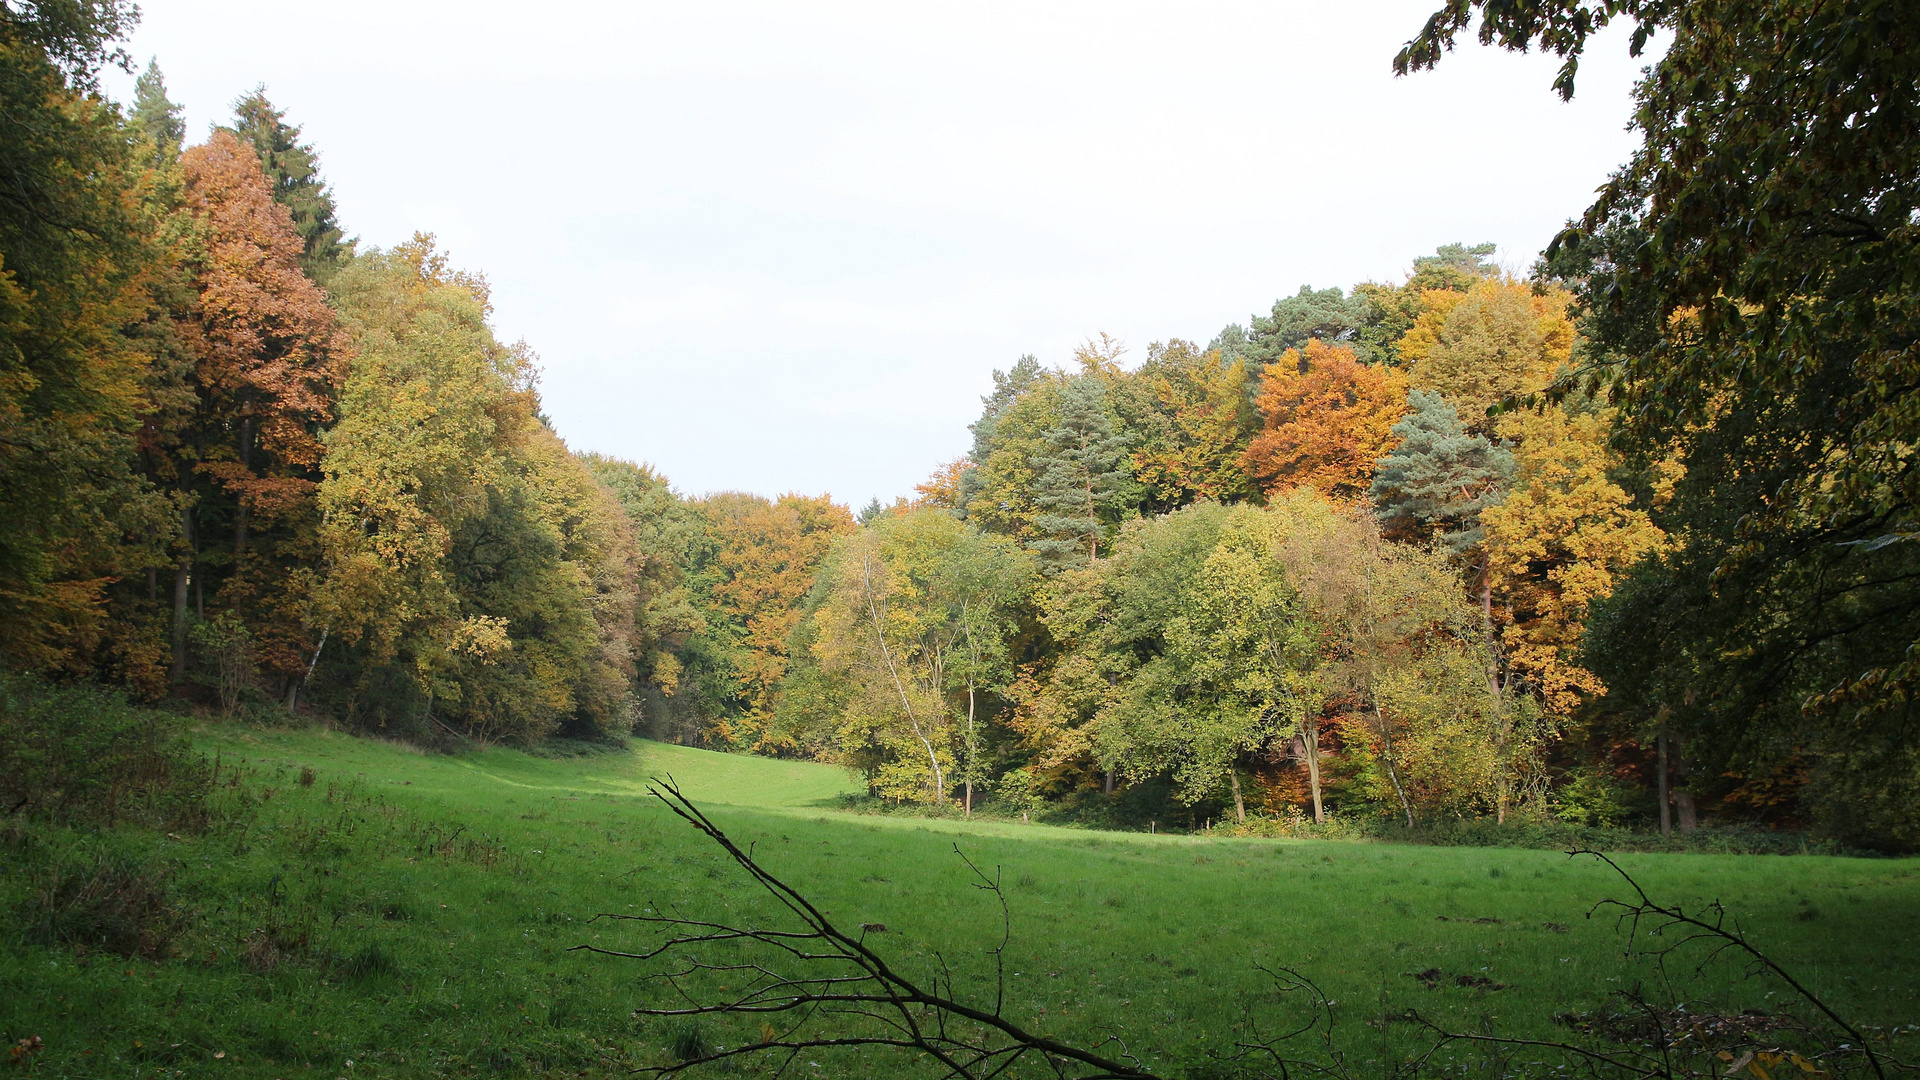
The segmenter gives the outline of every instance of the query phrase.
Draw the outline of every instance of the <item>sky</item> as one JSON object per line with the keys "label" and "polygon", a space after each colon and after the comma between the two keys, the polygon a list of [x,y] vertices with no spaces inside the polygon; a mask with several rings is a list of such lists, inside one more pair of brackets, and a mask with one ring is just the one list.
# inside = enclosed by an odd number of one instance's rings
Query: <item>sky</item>
{"label": "sky", "polygon": [[[317,150],[348,233],[381,248],[430,231],[458,266],[485,273],[493,287],[496,331],[541,355],[545,410],[572,447],[653,463],[682,492],[826,493],[854,507],[899,496],[965,450],[993,371],[1028,355],[1066,365],[1076,344],[1103,331],[1126,342],[1131,363],[1169,337],[1203,342],[1300,288],[1402,280],[1413,258],[1447,242],[1497,242],[1502,263],[1520,272],[1632,151],[1630,89],[1641,65],[1612,30],[1595,42],[1571,104],[1549,89],[1558,60],[1462,44],[1436,71],[1396,79],[1389,62],[1439,0],[1352,2],[885,2],[520,3],[333,0],[321,7],[245,0],[148,0],[127,48],[140,66],[155,56],[196,140],[258,83]],[[129,102],[133,76],[114,75],[108,92]]]}

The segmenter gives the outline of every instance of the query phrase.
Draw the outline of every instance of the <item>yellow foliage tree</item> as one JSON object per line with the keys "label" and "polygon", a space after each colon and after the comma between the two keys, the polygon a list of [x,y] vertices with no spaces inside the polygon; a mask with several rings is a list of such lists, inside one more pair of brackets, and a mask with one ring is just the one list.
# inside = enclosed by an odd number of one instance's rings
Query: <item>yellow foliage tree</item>
{"label": "yellow foliage tree", "polygon": [[1502,638],[1508,666],[1538,688],[1549,712],[1565,715],[1584,696],[1606,692],[1599,679],[1574,660],[1590,604],[1610,594],[1619,575],[1635,562],[1662,547],[1666,536],[1608,474],[1617,463],[1608,446],[1613,412],[1604,409],[1575,415],[1558,408],[1509,414],[1500,419],[1499,435],[1516,443],[1516,478],[1503,503],[1484,511],[1489,587],[1512,619]]}
{"label": "yellow foliage tree", "polygon": [[731,667],[735,694],[742,708],[738,716],[716,718],[713,736],[727,744],[765,752],[791,748],[770,732],[779,687],[789,668],[789,641],[801,617],[801,602],[813,585],[816,570],[836,538],[855,529],[850,512],[826,496],[784,495],[773,501],[738,493],[721,493],[701,501],[715,547],[714,568],[719,578],[710,586],[717,617],[734,627],[738,636]]}
{"label": "yellow foliage tree", "polygon": [[1539,292],[1531,286],[1505,278],[1479,282],[1465,293],[1436,288],[1422,293],[1425,309],[1399,343],[1400,356],[1409,367],[1412,388],[1439,391],[1458,408],[1468,428],[1484,434],[1491,429],[1486,410],[1507,397],[1535,392],[1545,387],[1570,357],[1574,331],[1567,312],[1571,294],[1553,287]]}
{"label": "yellow foliage tree", "polygon": [[1218,349],[1203,352],[1186,343],[1177,341],[1153,347],[1148,363],[1134,377],[1145,382],[1154,405],[1142,443],[1132,454],[1135,477],[1161,505],[1175,507],[1201,500],[1240,501],[1255,493],[1242,461],[1250,428],[1258,422],[1246,395],[1249,375],[1245,361],[1224,359]]}

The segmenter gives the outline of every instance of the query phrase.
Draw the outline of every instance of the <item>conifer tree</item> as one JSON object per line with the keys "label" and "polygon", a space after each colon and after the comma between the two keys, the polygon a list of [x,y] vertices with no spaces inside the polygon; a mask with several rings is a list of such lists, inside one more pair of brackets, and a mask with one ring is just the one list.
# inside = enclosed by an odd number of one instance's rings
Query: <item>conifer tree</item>
{"label": "conifer tree", "polygon": [[318,157],[310,144],[300,142],[301,127],[286,125],[284,112],[272,106],[262,85],[234,103],[235,123],[230,131],[255,149],[272,188],[274,200],[288,208],[304,246],[300,261],[303,270],[317,282],[325,284],[352,254],[354,241],[346,238],[336,219],[336,210],[332,192],[320,177]]}
{"label": "conifer tree", "polygon": [[1506,448],[1465,430],[1456,409],[1437,392],[1413,390],[1408,397],[1412,411],[1391,429],[1401,442],[1381,460],[1370,492],[1387,531],[1409,537],[1431,537],[1456,556],[1481,544],[1481,510],[1499,501],[1514,474],[1513,454]]}
{"label": "conifer tree", "polygon": [[1061,393],[1058,423],[1043,434],[1043,448],[1034,455],[1033,501],[1039,512],[1033,522],[1041,535],[1027,541],[1027,546],[1038,554],[1047,568],[1055,570],[1078,563],[1081,551],[1090,561],[1096,558],[1104,529],[1103,520],[1124,504],[1129,442],[1125,434],[1116,430],[1104,404],[1104,387],[1095,376],[1070,380]]}
{"label": "conifer tree", "polygon": [[182,107],[168,98],[163,76],[155,58],[150,60],[149,65],[135,83],[135,95],[130,117],[132,125],[148,137],[155,145],[157,161],[167,160],[177,155],[184,141],[185,129]]}
{"label": "conifer tree", "polygon": [[1309,341],[1344,342],[1353,339],[1369,318],[1369,302],[1359,291],[1348,297],[1338,286],[1318,291],[1303,284],[1297,294],[1276,300],[1268,317],[1252,316],[1246,329],[1234,323],[1222,331],[1208,348],[1218,350],[1227,360],[1244,359],[1256,375],[1266,365],[1275,362],[1288,350],[1304,348]]}

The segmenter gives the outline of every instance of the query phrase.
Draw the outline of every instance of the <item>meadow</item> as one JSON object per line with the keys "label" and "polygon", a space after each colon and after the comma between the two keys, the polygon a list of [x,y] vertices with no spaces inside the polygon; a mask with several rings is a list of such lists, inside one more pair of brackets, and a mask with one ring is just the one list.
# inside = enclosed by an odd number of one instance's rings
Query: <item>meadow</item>
{"label": "meadow", "polygon": [[[639,963],[569,950],[584,943],[624,949],[647,940],[638,927],[591,917],[652,911],[751,921],[769,909],[738,867],[646,793],[650,776],[668,776],[763,862],[844,924],[884,924],[869,940],[908,971],[929,971],[937,953],[959,973],[955,992],[991,998],[989,949],[1000,933],[998,908],[976,888],[955,849],[1004,882],[1013,917],[1008,1016],[1087,1043],[1118,1030],[1142,1059],[1167,1071],[1234,1037],[1246,1004],[1271,993],[1255,962],[1290,965],[1325,989],[1356,1068],[1402,1054],[1413,1034],[1393,1021],[1411,1007],[1444,1026],[1553,1038],[1556,1015],[1604,1007],[1609,994],[1662,978],[1594,903],[1625,891],[1610,869],[1550,851],[1108,833],[996,822],[859,816],[839,809],[855,781],[837,768],[631,740],[627,751],[545,758],[503,748],[446,756],[320,730],[281,731],[206,725],[193,741],[219,759],[228,823],[198,834],[47,829],[9,855],[0,902],[24,914],[76,893],[59,882],[111,864],[165,866],[171,940],[141,960],[47,935],[8,933],[0,958],[0,1040],[41,1040],[21,1061],[35,1077],[609,1075],[665,1059],[670,1023],[631,1015],[665,993]],[[1908,1024],[1920,1016],[1920,860],[1637,853],[1619,862],[1664,900],[1723,900],[1752,938],[1841,1010],[1867,1025]],[[1697,1009],[1784,1009],[1783,988],[1725,963],[1668,967]],[[871,1076],[872,1059],[818,1056],[800,1066],[806,1076]],[[721,1019],[705,1035],[724,1046],[753,1035]]]}

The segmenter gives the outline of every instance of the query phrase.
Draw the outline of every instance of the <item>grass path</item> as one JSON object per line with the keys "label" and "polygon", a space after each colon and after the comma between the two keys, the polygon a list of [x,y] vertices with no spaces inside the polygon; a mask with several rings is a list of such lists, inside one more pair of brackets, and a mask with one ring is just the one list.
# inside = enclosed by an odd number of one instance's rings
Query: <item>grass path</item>
{"label": "grass path", "polygon": [[[198,739],[269,792],[243,834],[144,839],[175,866],[175,893],[202,913],[167,961],[130,963],[14,942],[0,956],[0,1040],[42,1036],[48,1046],[36,1077],[609,1075],[660,1054],[666,1031],[629,1013],[657,993],[632,964],[566,951],[575,944],[638,944],[628,925],[588,922],[593,914],[660,907],[751,920],[768,912],[734,867],[643,793],[648,776],[667,774],[768,865],[845,923],[886,923],[886,952],[916,972],[943,955],[959,969],[959,992],[989,993],[980,956],[998,934],[997,912],[972,888],[954,845],[1005,880],[1015,919],[1010,1014],[1074,1039],[1123,1029],[1143,1055],[1163,1064],[1230,1036],[1244,1003],[1267,992],[1255,960],[1293,964],[1338,999],[1359,1055],[1398,1053],[1399,1026],[1362,1024],[1409,1008],[1465,1028],[1488,1016],[1510,1031],[1551,1035],[1554,1012],[1602,1005],[1610,992],[1656,976],[1604,919],[1583,917],[1594,901],[1621,889],[1603,868],[1553,852],[1103,833],[1011,824],[858,816],[831,808],[850,781],[839,769],[638,742],[631,753],[548,760],[502,749],[448,758],[326,733],[213,730]],[[1920,1007],[1920,860],[1636,854],[1621,860],[1664,898],[1727,901],[1752,934],[1836,1003],[1870,1023],[1914,1022]],[[1780,1007],[1778,990],[1717,966],[1689,984],[1702,1008]],[[1431,969],[1503,983],[1504,990],[1428,989],[1410,976]],[[873,1062],[826,1061],[806,1076],[873,1076]],[[752,1035],[722,1022],[711,1031],[722,1043]]]}

